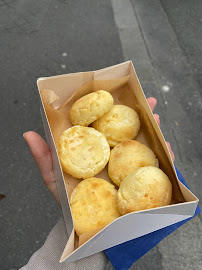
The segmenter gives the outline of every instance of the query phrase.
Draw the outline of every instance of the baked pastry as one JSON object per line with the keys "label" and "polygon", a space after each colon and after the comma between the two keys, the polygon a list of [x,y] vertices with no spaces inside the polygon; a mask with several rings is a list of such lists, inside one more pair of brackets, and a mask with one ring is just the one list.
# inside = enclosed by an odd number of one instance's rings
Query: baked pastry
{"label": "baked pastry", "polygon": [[172,185],[169,179],[165,173],[161,169],[151,166],[147,166],[149,167],[144,167],[140,168],[129,175],[122,182],[118,191],[118,206],[119,212],[123,215],[131,212],[143,210],[158,207],[169,205],[171,203],[172,193]]}
{"label": "baked pastry", "polygon": [[94,122],[93,122],[92,126],[99,131],[105,135],[108,141],[110,146],[113,147],[124,140],[130,139],[134,139],[138,133],[140,128],[140,122],[138,114],[131,108],[127,106],[123,105],[113,105],[111,109],[103,116]]}
{"label": "baked pastry", "polygon": [[99,91],[88,94],[82,97],[75,102],[71,108],[69,114],[70,120],[73,125],[78,125],[87,126],[93,122],[94,121],[103,116],[112,106],[114,101],[112,95],[108,92],[103,90],[99,90]]}
{"label": "baked pastry", "polygon": [[114,183],[118,186],[120,186],[120,183],[131,173],[141,167],[148,166],[154,166],[159,167],[158,159],[156,157],[153,151],[145,145],[141,143],[134,140],[127,140],[122,142],[112,149],[110,155],[108,167],[108,172],[109,176]]}
{"label": "baked pastry", "polygon": [[109,159],[110,152],[110,148],[108,143],[104,135],[98,131],[93,128],[80,126],[74,126],[64,131],[59,139],[58,148],[58,152],[62,167],[64,171],[76,178],[86,178],[91,177],[97,174],[104,168],[107,163]]}
{"label": "baked pastry", "polygon": [[114,186],[107,181],[102,179],[93,177],[84,180],[79,183],[72,193],[70,200],[70,204],[75,230],[78,236],[82,234],[96,229],[102,226],[105,226],[120,216],[117,206],[117,191]]}

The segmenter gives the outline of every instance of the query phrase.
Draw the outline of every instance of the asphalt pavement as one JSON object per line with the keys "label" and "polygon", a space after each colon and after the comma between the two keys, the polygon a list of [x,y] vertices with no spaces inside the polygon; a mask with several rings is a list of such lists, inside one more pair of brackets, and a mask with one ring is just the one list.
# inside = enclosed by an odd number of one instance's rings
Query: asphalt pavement
{"label": "asphalt pavement", "polygon": [[[202,2],[198,0],[191,1],[145,0],[131,0],[76,1],[54,0],[28,1],[0,0],[0,57],[1,89],[0,94],[1,110],[0,123],[1,147],[0,193],[4,193],[7,197],[0,202],[0,230],[1,234],[0,247],[0,269],[6,270],[17,269],[26,264],[32,254],[41,247],[51,229],[62,214],[60,209],[44,185],[40,175],[22,135],[25,131],[33,130],[45,137],[39,111],[40,104],[36,84],[36,78],[66,73],[93,70],[116,64],[128,59],[133,60],[139,78],[147,97],[154,96],[158,99],[158,105],[155,112],[160,114],[162,130],[166,140],[170,141],[176,157],[176,165],[183,175],[192,191],[202,200],[201,192],[202,188],[200,177],[202,173],[201,163],[202,153],[201,123],[202,103],[201,98],[202,76],[202,43],[201,26]],[[192,269],[202,269],[202,228],[201,217],[198,216],[166,238],[137,262],[131,269],[145,270]],[[105,269],[114,269],[109,262]]]}

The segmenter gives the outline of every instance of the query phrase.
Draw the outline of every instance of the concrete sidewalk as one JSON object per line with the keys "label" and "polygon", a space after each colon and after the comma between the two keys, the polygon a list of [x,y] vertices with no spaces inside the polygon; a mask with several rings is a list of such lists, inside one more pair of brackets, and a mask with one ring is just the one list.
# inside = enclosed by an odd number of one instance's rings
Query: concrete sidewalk
{"label": "concrete sidewalk", "polygon": [[[57,221],[61,214],[59,207],[44,186],[40,176],[22,136],[23,132],[30,130],[34,130],[44,136],[42,124],[40,119],[38,94],[36,88],[36,79],[41,76],[46,76],[79,71],[93,70],[112,65],[129,59],[133,60],[140,81],[147,97],[154,96],[158,99],[158,105],[155,112],[161,115],[161,128],[165,137],[171,144],[176,156],[176,165],[186,180],[191,190],[200,198],[202,189],[202,185],[199,177],[202,173],[200,163],[202,155],[201,144],[201,116],[202,110],[200,68],[201,55],[196,44],[201,42],[201,37],[198,33],[198,28],[184,28],[179,22],[181,11],[174,1],[158,0],[134,0],[72,1],[58,0],[24,1],[0,0],[0,32],[3,37],[0,42],[0,58],[3,63],[0,67],[1,77],[1,150],[2,154],[0,158],[2,169],[0,173],[0,191],[8,196],[0,203],[2,219],[0,226],[1,235],[0,248],[0,268],[6,270],[17,269],[26,263],[35,250],[40,248],[52,227]],[[202,228],[201,217],[197,216],[164,240],[137,262],[131,269],[152,270],[161,270],[202,269]],[[202,4],[197,1],[197,8],[182,19],[185,24],[198,23],[191,18],[202,9]],[[195,33],[194,54],[191,53],[191,37],[187,34],[188,43],[185,36],[188,32]],[[189,1],[184,1],[184,5],[190,9]],[[105,269],[114,269],[109,262]]]}

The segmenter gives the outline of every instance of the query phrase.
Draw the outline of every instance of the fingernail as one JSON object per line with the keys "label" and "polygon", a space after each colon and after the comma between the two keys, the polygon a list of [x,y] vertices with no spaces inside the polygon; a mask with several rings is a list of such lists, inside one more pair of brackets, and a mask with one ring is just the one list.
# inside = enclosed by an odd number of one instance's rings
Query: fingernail
{"label": "fingernail", "polygon": [[25,134],[28,132],[24,132],[26,133],[23,133],[23,137],[25,140]]}

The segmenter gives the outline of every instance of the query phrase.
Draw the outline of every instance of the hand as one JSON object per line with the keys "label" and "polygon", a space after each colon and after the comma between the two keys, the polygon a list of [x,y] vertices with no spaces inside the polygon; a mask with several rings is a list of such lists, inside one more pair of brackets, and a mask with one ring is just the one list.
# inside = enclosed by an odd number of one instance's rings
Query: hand
{"label": "hand", "polygon": [[[61,203],[60,202],[57,190],[56,182],[54,179],[53,167],[52,162],[52,158],[50,149],[48,145],[40,135],[33,131],[30,131],[23,134],[24,138],[28,144],[29,147],[32,155],[40,171],[45,184],[52,194],[58,203],[59,204]],[[157,103],[156,99],[152,97],[151,97],[147,99],[149,105],[153,113],[153,111]],[[174,162],[174,154],[172,150],[169,142],[166,142],[167,145],[173,160]],[[158,114],[154,114],[154,116],[159,126],[160,126],[160,119]]]}
{"label": "hand", "polygon": [[[153,113],[155,106],[156,108],[157,100],[155,98],[151,97],[147,98],[147,101]],[[175,157],[173,151],[172,152],[171,146],[169,142],[166,142],[167,146],[172,158],[172,159],[174,163]],[[158,125],[160,126],[160,118],[158,114],[154,114],[154,117]]]}
{"label": "hand", "polygon": [[40,135],[33,131],[31,131],[24,133],[23,136],[26,141],[27,142],[30,149],[32,155],[41,173],[41,175],[45,184],[54,197],[60,206],[60,202],[56,184],[56,182],[54,179],[53,166],[52,162],[52,158],[50,149],[48,145]]}

